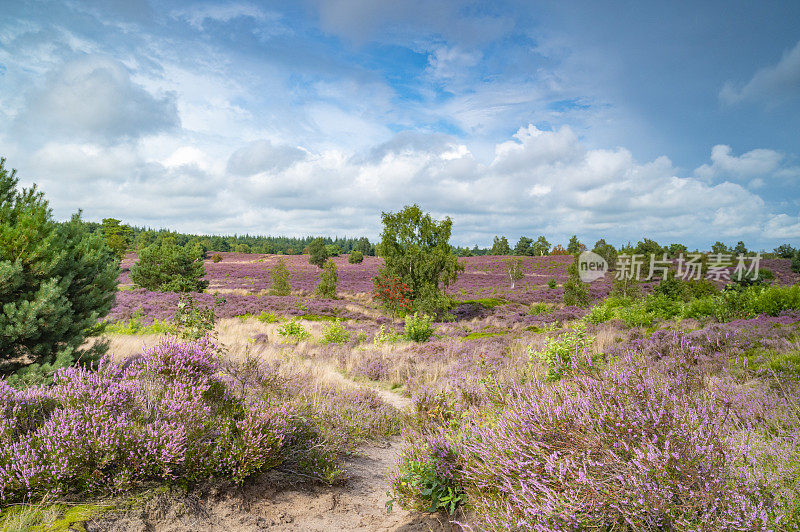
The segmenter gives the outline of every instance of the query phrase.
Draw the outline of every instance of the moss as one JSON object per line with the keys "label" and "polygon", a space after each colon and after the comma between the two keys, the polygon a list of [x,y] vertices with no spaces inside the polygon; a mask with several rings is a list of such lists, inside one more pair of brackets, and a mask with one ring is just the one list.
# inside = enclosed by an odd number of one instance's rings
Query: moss
{"label": "moss", "polygon": [[471,340],[485,338],[501,336],[508,334],[508,331],[498,332],[490,332],[484,331],[486,332],[475,332],[461,338],[463,340]]}
{"label": "moss", "polygon": [[503,305],[509,302],[501,298],[479,298],[481,299],[464,300],[459,303],[464,304],[476,304],[490,309],[498,306]]}
{"label": "moss", "polygon": [[18,505],[5,509],[0,514],[0,529],[5,531],[58,532],[85,532],[85,523],[102,515],[114,509],[112,505],[90,504],[70,505],[55,504],[51,505]]}

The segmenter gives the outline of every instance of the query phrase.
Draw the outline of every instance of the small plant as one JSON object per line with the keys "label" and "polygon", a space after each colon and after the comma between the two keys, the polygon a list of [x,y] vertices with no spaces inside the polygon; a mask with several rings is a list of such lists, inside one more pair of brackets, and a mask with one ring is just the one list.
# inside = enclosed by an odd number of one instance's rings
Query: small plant
{"label": "small plant", "polygon": [[336,321],[329,324],[324,330],[322,335],[319,340],[321,344],[341,344],[349,342],[351,338],[351,333],[344,326],[344,325],[338,318]]}
{"label": "small plant", "polygon": [[316,288],[316,293],[321,297],[331,299],[335,299],[337,294],[337,289],[338,279],[337,268],[334,262],[330,260],[325,261],[319,282]]}
{"label": "small plant", "polygon": [[285,264],[284,260],[280,258],[271,273],[271,279],[272,283],[270,291],[269,290],[270,295],[281,296],[287,296],[291,294],[290,273]]}
{"label": "small plant", "polygon": [[530,315],[538,315],[550,313],[553,309],[552,306],[547,303],[541,302],[533,303],[529,308],[527,313]]}
{"label": "small plant", "polygon": [[214,263],[218,263],[222,261],[223,260],[222,256],[218,253],[217,253],[212,256],[212,260]]}
{"label": "small plant", "polygon": [[377,346],[383,344],[400,342],[406,339],[405,335],[388,330],[385,325],[381,325],[379,330],[376,334],[374,338],[373,343]]}
{"label": "small plant", "polygon": [[547,283],[548,288],[553,289],[555,289],[557,286],[557,281],[554,279],[549,279]]}
{"label": "small plant", "polygon": [[[187,294],[181,296],[178,302],[177,310],[171,321],[174,330],[177,335],[186,340],[198,340],[213,331],[217,317],[213,307],[197,307],[193,297]],[[217,305],[220,306],[225,303],[225,299],[217,299]]]}
{"label": "small plant", "polygon": [[406,317],[405,324],[405,335],[411,340],[418,342],[425,342],[432,336],[434,328],[432,318],[425,314],[414,313],[413,316]]}
{"label": "small plant", "polygon": [[355,250],[349,254],[348,261],[351,264],[358,264],[363,262],[364,258],[363,254],[359,251]]}
{"label": "small plant", "polygon": [[546,365],[548,370],[546,376],[548,380],[559,380],[573,363],[577,363],[576,357],[584,356],[594,340],[587,336],[585,323],[579,323],[570,330],[562,334],[557,338],[546,338],[544,348],[540,351],[535,351],[530,347],[528,348],[529,360],[531,368],[537,360],[542,362]]}
{"label": "small plant", "polygon": [[277,329],[278,334],[290,341],[299,342],[310,338],[311,334],[307,331],[298,318],[293,318],[293,319],[285,323]]}
{"label": "small plant", "polygon": [[263,323],[274,323],[278,321],[276,316],[274,312],[265,311],[256,317],[257,320]]}

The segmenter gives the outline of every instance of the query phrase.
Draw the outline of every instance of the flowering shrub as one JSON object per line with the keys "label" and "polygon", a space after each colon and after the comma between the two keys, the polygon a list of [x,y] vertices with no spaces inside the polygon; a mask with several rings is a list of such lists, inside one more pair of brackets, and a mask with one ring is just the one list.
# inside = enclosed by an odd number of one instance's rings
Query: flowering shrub
{"label": "flowering shrub", "polygon": [[104,360],[96,371],[76,367],[60,370],[51,388],[31,388],[18,392],[0,381],[0,397],[4,406],[0,413],[0,501],[7,502],[64,494],[70,491],[115,493],[150,480],[189,482],[215,477],[224,477],[239,482],[256,472],[278,465],[285,459],[287,446],[300,423],[286,405],[277,406],[255,396],[237,397],[218,374],[219,368],[213,348],[207,340],[180,344],[175,338],[166,340],[123,365]]}
{"label": "flowering shrub", "polygon": [[387,277],[375,277],[373,294],[383,307],[392,312],[393,315],[397,313],[403,314],[410,311],[413,307],[412,292],[410,287],[398,279]]}

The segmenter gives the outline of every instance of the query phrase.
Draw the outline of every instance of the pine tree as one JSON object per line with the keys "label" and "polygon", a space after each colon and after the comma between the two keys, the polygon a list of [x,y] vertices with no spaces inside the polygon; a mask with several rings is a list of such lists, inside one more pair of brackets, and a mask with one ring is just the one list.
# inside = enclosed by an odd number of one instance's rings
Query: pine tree
{"label": "pine tree", "polygon": [[324,265],[316,291],[319,296],[330,299],[335,299],[337,294],[338,275],[336,265],[332,260],[328,260]]}
{"label": "pine tree", "polygon": [[170,292],[188,292],[193,291],[202,292],[208,285],[208,281],[201,279],[205,274],[203,259],[199,251],[193,251],[177,245],[172,237],[166,237],[159,243],[153,244],[140,252],[138,261],[131,269],[131,280],[138,285],[148,290]]}
{"label": "pine tree", "polygon": [[69,365],[79,359],[86,361],[97,355],[97,350],[80,350],[89,330],[108,313],[114,303],[119,270],[117,259],[99,234],[91,234],[78,213],[67,223],[55,223],[43,194],[34,187],[18,192],[14,169],[9,173],[5,168],[5,159],[0,158],[0,309],[0,375],[7,376],[23,368],[10,382],[33,381],[48,377],[59,367]]}

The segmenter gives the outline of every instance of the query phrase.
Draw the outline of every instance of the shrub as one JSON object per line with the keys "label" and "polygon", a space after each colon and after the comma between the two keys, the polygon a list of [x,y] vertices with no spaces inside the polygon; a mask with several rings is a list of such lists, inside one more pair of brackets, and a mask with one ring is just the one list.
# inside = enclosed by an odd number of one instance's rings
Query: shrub
{"label": "shrub", "polygon": [[681,530],[771,530],[776,524],[770,498],[759,490],[759,485],[733,473],[733,462],[743,455],[725,441],[732,415],[727,402],[711,393],[696,393],[697,374],[653,368],[631,353],[623,355],[618,364],[576,373],[575,378],[551,384],[535,381],[510,392],[503,411],[469,432],[461,447],[462,481],[476,519],[476,530],[611,530],[630,531]]}
{"label": "shrub", "polygon": [[551,289],[555,289],[557,286],[557,281],[554,279],[550,279],[549,281],[548,279],[547,286]]}
{"label": "shrub", "polygon": [[405,322],[405,335],[411,340],[417,342],[425,342],[432,336],[434,329],[431,317],[425,314],[414,313],[413,316],[407,316]]}
{"label": "shrub", "polygon": [[[180,297],[177,305],[177,309],[172,320],[172,325],[177,335],[186,340],[198,340],[210,333],[214,329],[217,317],[213,307],[197,307],[193,297],[187,294]],[[224,299],[217,299],[217,305],[224,305]]]}
{"label": "shrub", "polygon": [[514,289],[515,287],[515,283],[524,277],[523,262],[521,258],[515,258],[511,259],[507,259],[504,261],[506,264],[506,270],[509,278],[511,282],[511,288]]}
{"label": "shrub", "polygon": [[383,308],[390,311],[393,316],[397,314],[403,315],[411,310],[413,305],[412,294],[411,288],[397,278],[379,277],[373,278],[374,289],[373,294]]}
{"label": "shrub", "polygon": [[96,359],[98,352],[81,348],[91,328],[107,315],[114,304],[119,270],[117,259],[99,234],[91,234],[78,214],[66,223],[55,223],[43,194],[33,188],[18,192],[15,170],[10,172],[4,167],[5,159],[0,158],[0,309],[0,376],[7,376],[27,366],[12,382],[48,380],[59,367],[67,366],[79,359],[87,362]]}
{"label": "shrub", "polygon": [[239,483],[251,475],[285,462],[290,457],[307,456],[310,462],[315,445],[313,433],[285,402],[268,401],[252,395],[238,396],[220,373],[213,347],[207,342],[180,343],[168,338],[122,366],[105,360],[95,372],[76,367],[60,370],[51,388],[32,388],[19,393],[0,381],[0,396],[7,407],[0,415],[0,500],[4,503],[61,496],[70,492],[114,494],[154,480],[188,484],[212,478],[224,478]]}
{"label": "shrub", "polygon": [[550,313],[553,311],[553,307],[547,303],[540,302],[538,303],[534,303],[529,306],[527,313],[530,315],[538,315]]}
{"label": "shrub", "polygon": [[280,258],[271,273],[271,282],[270,295],[281,296],[287,296],[291,294],[290,273],[285,264],[284,260]]}
{"label": "shrub", "polygon": [[556,338],[546,338],[543,350],[535,351],[530,347],[528,348],[529,362],[532,366],[537,359],[547,366],[547,380],[558,380],[572,366],[581,362],[578,357],[592,359],[592,355],[587,353],[594,339],[587,336],[585,324],[579,322],[571,329]]}
{"label": "shrub", "polygon": [[568,279],[564,284],[564,288],[563,301],[565,305],[586,307],[584,306],[588,306],[590,296],[588,289],[584,283],[580,279],[577,266],[578,256],[575,256],[575,259],[568,269],[569,275]]}
{"label": "shrub", "polygon": [[329,324],[324,330],[319,340],[321,344],[341,344],[349,342],[351,338],[351,334],[345,327],[341,320],[337,320]]}
{"label": "shrub", "polygon": [[325,264],[318,284],[316,288],[316,293],[321,297],[331,299],[335,299],[337,294],[337,289],[338,279],[337,268],[334,262],[329,259]]}
{"label": "shrub", "polygon": [[322,238],[316,238],[308,245],[309,257],[309,263],[315,265],[321,269],[330,255]]}
{"label": "shrub", "polygon": [[385,325],[381,325],[378,332],[375,335],[373,342],[376,346],[383,344],[390,343],[394,343],[402,341],[406,339],[406,336],[403,334],[388,330]]}
{"label": "shrub", "polygon": [[214,263],[218,263],[222,261],[223,259],[223,257],[218,253],[217,253],[212,256],[212,260]]}
{"label": "shrub", "polygon": [[349,254],[348,258],[348,262],[351,264],[355,264],[362,263],[364,258],[363,254],[359,251],[355,250]]}
{"label": "shrub", "polygon": [[278,328],[278,334],[290,341],[297,342],[310,338],[311,334],[307,331],[298,318],[293,318]]}
{"label": "shrub", "polygon": [[138,285],[148,290],[168,292],[188,292],[193,291],[202,292],[209,284],[207,280],[201,280],[205,273],[202,256],[176,244],[171,238],[166,238],[159,244],[154,244],[140,251],[138,262],[131,269],[131,280]]}
{"label": "shrub", "polygon": [[274,323],[278,321],[276,316],[274,312],[265,311],[257,316],[257,320],[263,323]]}

